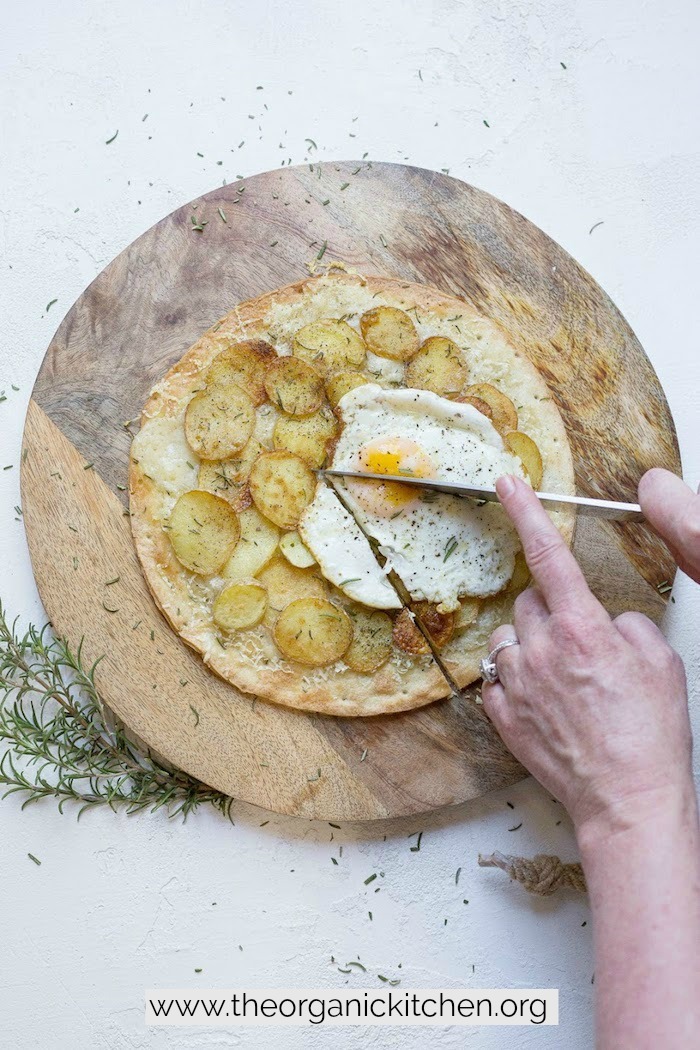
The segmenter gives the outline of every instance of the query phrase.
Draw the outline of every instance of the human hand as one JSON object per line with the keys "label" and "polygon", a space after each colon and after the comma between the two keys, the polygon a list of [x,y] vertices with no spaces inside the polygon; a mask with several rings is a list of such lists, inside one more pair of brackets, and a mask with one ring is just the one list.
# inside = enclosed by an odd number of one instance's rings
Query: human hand
{"label": "human hand", "polygon": [[678,477],[665,469],[655,468],[646,472],[639,482],[639,500],[645,517],[665,542],[679,567],[696,582],[700,583],[700,491],[697,495]]}
{"label": "human hand", "polygon": [[506,648],[496,657],[500,682],[483,686],[483,706],[509,749],[545,787],[565,805],[578,830],[591,821],[612,829],[642,819],[649,806],[692,784],[690,760],[691,742],[683,664],[654,624],[640,613],[624,613],[613,621],[590,591],[575,559],[529,486],[517,478],[503,477],[497,483],[499,498],[519,533],[535,586],[522,593],[515,602],[514,625],[499,626],[490,639],[490,650],[507,638],[517,637],[520,644]]}

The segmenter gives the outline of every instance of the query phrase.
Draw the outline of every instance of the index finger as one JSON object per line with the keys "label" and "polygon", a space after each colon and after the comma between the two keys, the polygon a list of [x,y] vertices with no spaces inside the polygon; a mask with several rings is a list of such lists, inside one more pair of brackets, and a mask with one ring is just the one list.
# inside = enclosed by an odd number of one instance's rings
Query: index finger
{"label": "index finger", "polygon": [[508,475],[499,479],[496,484],[499,500],[518,531],[528,567],[550,611],[575,604],[587,603],[592,596],[579,565],[532,489],[521,479]]}

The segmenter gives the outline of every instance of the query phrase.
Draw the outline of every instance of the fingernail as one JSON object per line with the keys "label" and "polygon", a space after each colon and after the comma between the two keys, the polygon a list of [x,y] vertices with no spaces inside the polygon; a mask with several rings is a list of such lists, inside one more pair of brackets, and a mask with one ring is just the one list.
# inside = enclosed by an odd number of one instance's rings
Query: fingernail
{"label": "fingernail", "polygon": [[515,483],[513,477],[510,475],[505,475],[496,481],[496,487],[499,497],[510,497],[515,491]]}

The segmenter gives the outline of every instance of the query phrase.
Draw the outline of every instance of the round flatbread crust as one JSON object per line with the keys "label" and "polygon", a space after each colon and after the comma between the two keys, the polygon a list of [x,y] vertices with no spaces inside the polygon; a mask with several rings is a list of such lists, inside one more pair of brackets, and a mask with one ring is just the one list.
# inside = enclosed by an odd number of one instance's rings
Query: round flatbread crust
{"label": "round flatbread crust", "polygon": [[[519,427],[536,441],[544,463],[543,490],[574,494],[575,488],[571,451],[561,416],[548,388],[532,363],[512,347],[499,327],[457,299],[428,286],[388,278],[333,272],[287,286],[235,307],[199,339],[155,387],[142,411],[141,429],[133,444],[130,471],[131,523],[136,549],[149,587],[162,613],[182,639],[200,654],[209,668],[243,692],[298,709],[345,716],[365,716],[413,709],[450,694],[450,689],[431,656],[411,656],[396,649],[385,665],[371,675],[353,671],[341,660],[329,667],[313,668],[284,659],[276,647],[268,625],[230,635],[222,634],[212,620],[212,604],[227,582],[220,578],[208,579],[186,571],[175,556],[166,530],[170,512],[180,494],[197,487],[198,461],[184,438],[184,413],[214,358],[234,341],[265,340],[282,356],[291,353],[294,333],[309,323],[326,318],[343,318],[359,332],[359,317],[368,310],[385,304],[411,313],[422,340],[434,335],[450,338],[463,350],[470,381],[496,384],[518,407]],[[460,687],[476,680],[491,630],[511,620],[514,595],[506,591],[482,602],[475,623],[455,635],[440,655]],[[364,367],[373,382],[396,386],[397,363],[369,355]],[[268,450],[277,412],[272,405],[259,406],[254,437]],[[570,512],[551,515],[567,543],[573,540],[575,516]],[[328,586],[321,580],[316,584],[321,592]]]}

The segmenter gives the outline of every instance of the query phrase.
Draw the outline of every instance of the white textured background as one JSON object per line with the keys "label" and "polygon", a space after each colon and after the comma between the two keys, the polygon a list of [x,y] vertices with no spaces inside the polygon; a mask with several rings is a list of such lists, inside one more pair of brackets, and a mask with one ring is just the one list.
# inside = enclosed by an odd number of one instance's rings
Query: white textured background
{"label": "white textured background", "polygon": [[[700,376],[697,329],[700,162],[697,141],[699,7],[693,0],[417,0],[327,2],[283,0],[117,0],[106,2],[5,0],[0,53],[2,88],[0,143],[0,391],[0,467],[0,544],[0,595],[12,613],[42,621],[21,525],[12,509],[19,501],[19,445],[26,404],[39,363],[57,323],[88,282],[130,241],[176,206],[226,180],[305,159],[305,138],[316,140],[319,159],[362,156],[446,169],[508,201],[565,246],[610,292],[638,334],[666,387],[678,427],[688,480],[700,478],[698,427]],[[385,1047],[591,1047],[592,959],[587,903],[573,896],[534,901],[500,874],[475,867],[478,850],[577,853],[561,808],[531,781],[448,814],[368,827],[331,828],[235,806],[235,827],[205,811],[183,826],[158,815],[129,818],[96,810],[78,823],[43,804],[22,813],[14,798],[0,805],[2,1047],[88,1050],[176,1047]],[[411,986],[558,986],[561,990],[561,1029],[404,1029],[264,1030],[143,1029],[144,987],[335,986],[346,980],[329,961],[332,954],[342,963],[359,955],[369,971],[348,984],[380,987],[377,971]],[[667,630],[687,660],[691,692],[697,694],[700,676],[697,640],[700,603],[686,579],[678,581]],[[382,870],[380,894],[362,883],[370,873]],[[410,853],[408,834],[423,829],[421,852]]]}

